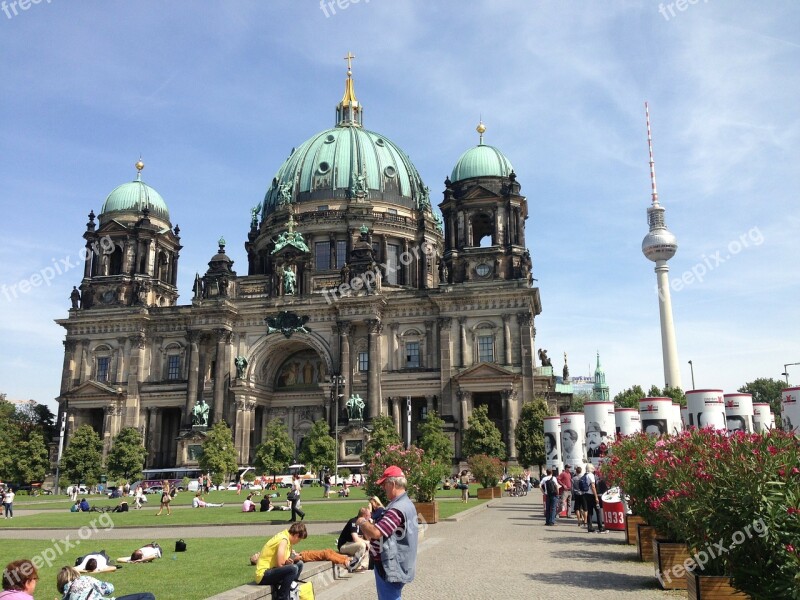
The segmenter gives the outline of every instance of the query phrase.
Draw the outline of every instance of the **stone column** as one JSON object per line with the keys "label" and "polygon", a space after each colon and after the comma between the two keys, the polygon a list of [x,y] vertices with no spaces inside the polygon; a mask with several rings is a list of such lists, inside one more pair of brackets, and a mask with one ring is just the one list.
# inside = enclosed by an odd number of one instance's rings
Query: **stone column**
{"label": "stone column", "polygon": [[337,254],[335,233],[329,231],[329,269],[333,270],[336,269],[337,258],[336,253]]}
{"label": "stone column", "polygon": [[425,396],[426,402],[426,406],[428,414],[432,413],[435,409],[434,404],[434,400],[435,396],[433,395],[427,395]]}
{"label": "stone column", "polygon": [[86,253],[85,251],[86,257],[84,263],[84,273],[83,277],[86,279],[90,278],[92,273],[91,272],[94,255],[92,244],[87,240],[85,245]]}
{"label": "stone column", "polygon": [[142,382],[144,373],[144,359],[146,340],[144,333],[140,332],[139,334],[134,335],[129,338],[128,344],[130,344],[130,354],[127,384],[127,392],[125,404],[125,413],[124,422],[126,427],[139,427],[139,384]]}
{"label": "stone column", "polygon": [[452,319],[449,317],[442,317],[438,319],[439,329],[439,361],[440,383],[441,394],[440,409],[443,415],[449,408],[449,414],[454,415],[458,414],[454,396],[451,386],[451,371],[452,367],[451,348],[451,327]]}
{"label": "stone column", "polygon": [[426,348],[425,359],[423,366],[427,369],[432,369],[434,366],[434,352],[433,331],[434,321],[425,321],[424,324],[426,332],[425,343]]}
{"label": "stone column", "polygon": [[341,360],[340,373],[345,378],[344,385],[339,389],[344,396],[345,400],[349,398],[352,382],[352,374],[350,344],[350,337],[353,327],[352,323],[347,321],[339,321],[337,324],[339,335],[341,354]]}
{"label": "stone column", "polygon": [[79,361],[77,373],[78,373],[79,384],[88,380],[91,376],[91,366],[88,359],[88,352],[90,341],[89,339],[82,339],[80,342],[79,356],[78,361]]}
{"label": "stone column", "polygon": [[150,408],[148,417],[149,419],[146,446],[148,449],[148,464],[150,467],[159,466],[163,466],[161,463],[161,422],[160,415],[161,409],[157,408]]}
{"label": "stone column", "polygon": [[512,364],[512,349],[511,344],[510,321],[510,314],[503,314],[501,317],[503,322],[504,356],[504,364],[508,366]]}
{"label": "stone column", "polygon": [[517,321],[519,325],[520,347],[520,361],[522,368],[522,386],[521,393],[523,401],[530,400],[533,398],[534,385],[533,374],[533,347],[532,324],[533,318],[531,312],[521,312],[517,314]]}
{"label": "stone column", "polygon": [[526,242],[525,237],[525,226],[524,219],[521,208],[516,208],[516,215],[518,226],[518,242],[520,246],[525,246]]}
{"label": "stone column", "polygon": [[172,286],[176,286],[177,284],[178,263],[179,259],[179,253],[175,251],[171,265],[170,279],[169,282]]}
{"label": "stone column", "polygon": [[75,353],[78,343],[74,340],[63,340],[64,350],[64,359],[62,365],[62,376],[60,388],[60,393],[63,394],[71,389],[75,370]]}
{"label": "stone column", "polygon": [[200,356],[198,343],[200,335],[198,331],[187,331],[186,338],[189,344],[188,360],[187,391],[184,408],[183,423],[184,428],[189,429],[192,425],[192,411],[194,406],[198,399],[199,369]]}
{"label": "stone column", "polygon": [[503,405],[503,410],[504,426],[506,430],[507,450],[509,460],[513,460],[516,458],[515,435],[515,430],[517,423],[516,392],[512,389],[503,389],[501,394]]}
{"label": "stone column", "polygon": [[393,419],[396,431],[398,436],[402,436],[402,418],[400,405],[401,401],[401,397],[391,397],[390,400],[392,405]]}
{"label": "stone column", "polygon": [[213,410],[214,417],[213,424],[220,422],[224,417],[225,383],[225,378],[227,371],[226,357],[227,353],[226,350],[231,338],[231,331],[222,328],[213,330],[216,336],[217,346],[216,344],[215,372],[213,394],[214,403]]}
{"label": "stone column", "polygon": [[235,406],[236,410],[235,415],[234,440],[234,444],[237,451],[237,459],[240,464],[246,464],[247,457],[243,456],[244,438],[249,438],[249,428],[246,429],[246,412],[248,402],[243,398],[237,396],[235,400]]}
{"label": "stone column", "polygon": [[458,317],[459,328],[460,334],[460,359],[461,363],[460,365],[462,368],[468,366],[467,340],[466,333],[466,326],[465,326],[467,318],[465,317]]}
{"label": "stone column", "polygon": [[114,408],[111,404],[104,407],[103,429],[102,436],[102,452],[103,462],[105,462],[112,444],[112,421]]}
{"label": "stone column", "polygon": [[380,358],[380,337],[383,326],[380,320],[375,319],[368,321],[369,333],[369,359],[368,382],[368,418],[373,419],[379,416],[381,407],[380,373],[381,369]]}
{"label": "stone column", "polygon": [[388,326],[390,327],[389,340],[389,346],[388,367],[390,371],[398,370],[397,362],[398,340],[398,333],[399,323],[392,323]]}
{"label": "stone column", "polygon": [[[418,261],[421,261],[422,265],[420,270],[421,274],[421,279],[419,289],[428,289],[428,264],[429,260],[427,255],[423,251],[419,255]],[[426,244],[425,239],[423,238],[421,246],[422,247]]]}
{"label": "stone column", "polygon": [[407,265],[400,262],[400,258],[398,255],[398,267],[400,267],[402,277],[398,277],[398,283],[401,284],[416,287],[415,262],[412,256],[409,252],[409,243],[407,239],[404,239],[401,251],[401,256],[411,257],[411,258]]}
{"label": "stone column", "polygon": [[126,337],[120,337],[116,339],[117,343],[116,356],[116,373],[114,381],[118,383],[125,381],[125,349],[127,341],[128,341]]}

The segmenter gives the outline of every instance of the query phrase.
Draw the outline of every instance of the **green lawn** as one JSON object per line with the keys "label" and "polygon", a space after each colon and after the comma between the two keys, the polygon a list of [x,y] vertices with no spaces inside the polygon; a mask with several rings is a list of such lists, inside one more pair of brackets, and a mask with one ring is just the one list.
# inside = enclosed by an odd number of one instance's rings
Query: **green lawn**
{"label": "green lawn", "polygon": [[[127,555],[140,546],[156,540],[163,548],[164,557],[151,563],[126,565],[114,572],[99,575],[98,579],[110,582],[116,587],[115,596],[144,591],[153,592],[158,600],[192,600],[205,598],[253,581],[254,569],[249,563],[249,555],[260,550],[267,538],[186,538],[187,552],[174,553],[174,539],[158,539],[145,538],[138,540],[108,541],[84,541],[82,546],[61,552],[63,541],[57,540],[58,546],[46,540],[16,540],[12,543],[0,544],[0,565],[5,565],[15,559],[40,557],[44,564],[39,573],[40,577],[34,597],[38,600],[61,598],[56,589],[56,576],[61,567],[74,564],[75,558],[86,553],[103,550],[114,559]],[[332,536],[310,536],[296,547],[298,551],[331,547]],[[47,556],[57,556],[47,561]]]}
{"label": "green lawn", "polygon": [[[149,505],[140,510],[131,510],[126,513],[72,513],[68,511],[69,501],[43,505],[14,503],[18,511],[25,508],[42,509],[41,513],[24,516],[17,515],[14,519],[0,519],[0,528],[9,529],[32,528],[78,528],[86,526],[108,527],[112,522],[114,527],[140,527],[188,525],[247,524],[279,524],[288,522],[291,511],[279,511],[247,513],[241,513],[242,498],[231,491],[209,493],[208,500],[214,502],[225,502],[225,506],[220,508],[192,509],[184,501],[192,499],[189,494],[177,497],[170,517],[165,512],[157,517],[158,505]],[[336,522],[343,523],[356,514],[365,501],[363,494],[359,489],[358,495],[352,494],[349,501],[334,499],[309,500],[304,491],[303,507],[308,522]],[[478,504],[478,499],[471,498],[469,504],[463,504],[456,498],[440,496],[440,513],[443,519]],[[93,506],[116,505],[119,501],[98,498],[90,500]]]}

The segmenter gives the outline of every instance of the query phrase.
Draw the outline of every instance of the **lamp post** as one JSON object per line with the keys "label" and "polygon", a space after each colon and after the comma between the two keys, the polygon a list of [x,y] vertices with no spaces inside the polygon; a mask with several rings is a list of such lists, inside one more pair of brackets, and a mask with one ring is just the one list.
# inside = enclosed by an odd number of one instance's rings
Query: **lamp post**
{"label": "lamp post", "polygon": [[406,397],[407,403],[407,418],[406,429],[407,437],[406,448],[410,447],[411,443],[411,410],[412,406],[411,397],[410,395]]}
{"label": "lamp post", "polygon": [[692,360],[689,360],[688,363],[690,365],[691,375],[692,385],[692,389],[695,389],[695,382],[694,377],[693,364]]}
{"label": "lamp post", "polygon": [[800,362],[795,362],[797,363],[792,363],[784,364],[784,372],[781,374],[786,377],[786,382],[787,386],[789,385],[789,381],[788,366],[795,366],[800,365]]}
{"label": "lamp post", "polygon": [[65,400],[60,421],[59,443],[58,448],[55,475],[55,489],[56,493],[60,492],[59,486],[60,468],[60,463],[62,456],[65,438],[65,431],[68,406],[68,400]]}

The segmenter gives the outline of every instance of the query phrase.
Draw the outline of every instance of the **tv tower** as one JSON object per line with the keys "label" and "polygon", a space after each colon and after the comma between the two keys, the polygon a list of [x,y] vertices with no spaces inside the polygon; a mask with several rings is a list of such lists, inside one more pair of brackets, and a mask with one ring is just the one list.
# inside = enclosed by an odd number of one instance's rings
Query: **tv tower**
{"label": "tv tower", "polygon": [[653,155],[648,102],[645,103],[650,172],[652,191],[652,204],[647,210],[649,230],[642,243],[642,250],[646,258],[656,263],[655,270],[657,279],[662,345],[662,350],[665,385],[672,388],[682,388],[678,359],[674,323],[673,321],[667,261],[674,256],[678,248],[676,238],[666,227],[664,214],[666,210],[659,204]]}

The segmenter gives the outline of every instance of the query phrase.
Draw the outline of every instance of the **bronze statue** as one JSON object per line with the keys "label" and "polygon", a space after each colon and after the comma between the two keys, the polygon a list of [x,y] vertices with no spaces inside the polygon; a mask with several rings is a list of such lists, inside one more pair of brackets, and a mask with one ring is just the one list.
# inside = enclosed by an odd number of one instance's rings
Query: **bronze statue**
{"label": "bronze statue", "polygon": [[200,401],[196,403],[192,411],[192,425],[207,426],[210,408],[203,398]]}
{"label": "bronze statue", "polygon": [[236,378],[241,379],[244,375],[246,369],[248,365],[247,359],[243,356],[238,356],[234,359],[234,363],[236,368]]}
{"label": "bronze statue", "polygon": [[346,403],[347,412],[350,420],[363,420],[363,413],[365,405],[359,394],[351,394],[351,396]]}
{"label": "bronze statue", "polygon": [[73,286],[73,289],[70,295],[70,299],[72,304],[72,309],[79,309],[79,303],[81,296],[80,292],[78,291],[76,286]]}

